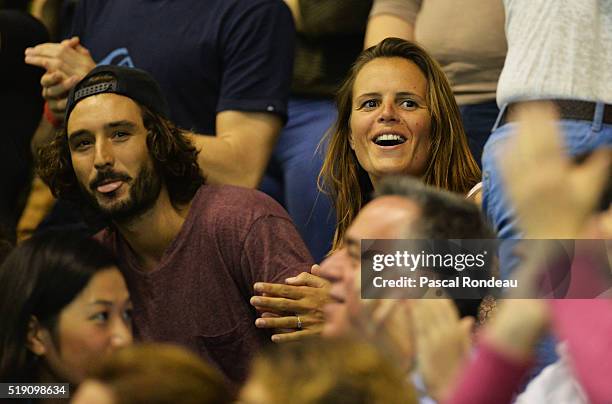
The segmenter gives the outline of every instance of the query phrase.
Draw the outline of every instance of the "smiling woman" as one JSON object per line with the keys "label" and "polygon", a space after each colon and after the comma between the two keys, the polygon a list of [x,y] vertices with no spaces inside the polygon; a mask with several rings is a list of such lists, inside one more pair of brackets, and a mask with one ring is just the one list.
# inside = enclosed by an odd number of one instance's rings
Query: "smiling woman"
{"label": "smiling woman", "polygon": [[458,108],[448,81],[438,64],[420,47],[414,43],[395,38],[389,38],[361,53],[337,94],[338,119],[326,137],[327,149],[319,180],[320,187],[330,193],[336,209],[337,225],[333,246],[333,251],[340,246],[345,232],[382,177],[388,175],[410,175],[420,178],[424,183],[465,195],[480,179],[480,170],[470,152]]}
{"label": "smiling woman", "polygon": [[375,59],[365,65],[358,74],[353,86],[353,111],[350,117],[351,132],[349,136],[349,144],[361,166],[367,173],[375,188],[381,176],[392,174],[405,174],[420,176],[425,172],[431,145],[431,120],[426,101],[427,80],[416,65],[409,60],[398,57]]}

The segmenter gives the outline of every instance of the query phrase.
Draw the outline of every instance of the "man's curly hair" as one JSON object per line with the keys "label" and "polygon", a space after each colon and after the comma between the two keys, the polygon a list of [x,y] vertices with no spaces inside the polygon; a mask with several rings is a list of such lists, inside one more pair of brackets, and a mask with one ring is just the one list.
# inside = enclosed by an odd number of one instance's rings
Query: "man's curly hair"
{"label": "man's curly hair", "polygon": [[[197,156],[199,152],[187,137],[186,133],[169,120],[153,112],[146,107],[139,104],[142,112],[143,123],[148,132],[147,139],[148,150],[153,162],[156,173],[160,176],[168,191],[170,199],[174,206],[189,203],[199,188],[205,181],[197,161]],[[67,128],[57,131],[53,140],[38,151],[37,173],[50,188],[55,197],[82,203],[84,198],[72,165],[68,141]]]}

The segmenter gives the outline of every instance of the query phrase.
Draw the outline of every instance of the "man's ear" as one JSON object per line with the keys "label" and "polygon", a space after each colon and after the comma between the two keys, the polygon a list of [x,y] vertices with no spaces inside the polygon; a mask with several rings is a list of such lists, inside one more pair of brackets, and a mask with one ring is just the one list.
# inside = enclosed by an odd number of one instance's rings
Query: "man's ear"
{"label": "man's ear", "polygon": [[48,331],[40,324],[38,320],[35,316],[31,316],[28,326],[27,338],[26,345],[29,350],[37,356],[43,356],[47,351],[47,346],[45,343],[46,339],[48,339]]}

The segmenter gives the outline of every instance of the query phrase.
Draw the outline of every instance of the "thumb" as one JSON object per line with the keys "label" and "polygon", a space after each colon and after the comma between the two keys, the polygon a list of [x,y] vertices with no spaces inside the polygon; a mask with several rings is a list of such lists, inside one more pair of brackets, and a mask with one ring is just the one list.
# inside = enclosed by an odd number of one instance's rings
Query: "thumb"
{"label": "thumb", "polygon": [[315,275],[316,276],[322,276],[321,273],[321,268],[319,264],[314,264],[311,268],[311,274]]}
{"label": "thumb", "polygon": [[67,45],[73,48],[77,47],[80,43],[80,41],[79,37],[75,36],[72,37],[68,39],[66,39],[61,42],[62,45]]}
{"label": "thumb", "polygon": [[307,286],[319,288],[329,285],[328,281],[320,277],[306,272],[302,272],[302,273],[295,277],[285,279],[288,285],[301,286]]}
{"label": "thumb", "polygon": [[467,317],[464,317],[459,320],[461,329],[462,330],[464,334],[471,334],[475,321],[474,317],[470,316],[465,316]]}
{"label": "thumb", "polygon": [[468,316],[460,319],[460,328],[461,332],[464,337],[466,351],[470,349],[471,345],[471,335],[475,322],[474,317]]}

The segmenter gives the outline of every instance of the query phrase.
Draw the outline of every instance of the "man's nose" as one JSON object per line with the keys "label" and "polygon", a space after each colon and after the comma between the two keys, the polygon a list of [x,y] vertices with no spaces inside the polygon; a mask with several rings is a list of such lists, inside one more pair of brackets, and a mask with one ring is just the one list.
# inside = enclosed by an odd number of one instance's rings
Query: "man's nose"
{"label": "man's nose", "polygon": [[100,169],[106,166],[113,166],[114,162],[114,156],[111,142],[106,139],[96,142],[95,149],[95,156],[94,165],[96,169]]}

